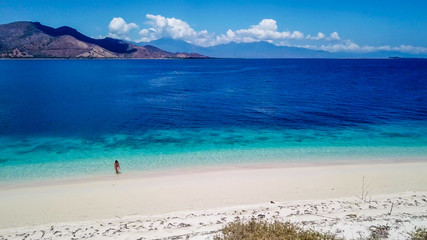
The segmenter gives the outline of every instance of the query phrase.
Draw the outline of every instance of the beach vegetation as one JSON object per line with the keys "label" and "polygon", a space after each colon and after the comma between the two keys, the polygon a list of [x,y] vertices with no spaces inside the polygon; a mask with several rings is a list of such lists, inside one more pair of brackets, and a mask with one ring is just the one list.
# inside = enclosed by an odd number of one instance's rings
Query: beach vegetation
{"label": "beach vegetation", "polygon": [[409,235],[411,236],[411,240],[427,240],[427,228],[417,228],[415,231],[410,233]]}
{"label": "beach vegetation", "polygon": [[[367,181],[366,176],[363,176],[362,181],[362,185],[361,194],[360,198],[365,202],[370,203],[371,201],[371,196],[369,195],[371,190],[370,187],[371,184]],[[369,196],[369,201],[368,198],[368,194]]]}
{"label": "beach vegetation", "polygon": [[369,229],[371,233],[370,238],[368,239],[373,240],[382,239],[386,239],[389,237],[389,233],[390,227],[386,225],[381,225],[379,226],[371,226]]}
{"label": "beach vegetation", "polygon": [[237,220],[228,224],[222,229],[220,234],[214,237],[214,240],[284,240],[331,240],[340,239],[330,234],[321,233],[313,230],[305,230],[289,222],[281,222],[277,221],[273,222],[262,221],[254,219],[247,222]]}

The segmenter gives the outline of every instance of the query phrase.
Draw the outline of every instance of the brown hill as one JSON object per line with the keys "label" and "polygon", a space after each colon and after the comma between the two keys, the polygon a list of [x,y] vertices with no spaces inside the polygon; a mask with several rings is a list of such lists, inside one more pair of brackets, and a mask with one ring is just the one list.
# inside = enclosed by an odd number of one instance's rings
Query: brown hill
{"label": "brown hill", "polygon": [[36,22],[15,22],[8,24],[0,25],[0,57],[3,58],[136,58],[153,59],[176,58],[206,58],[205,56],[193,53],[171,53],[149,45],[143,46],[138,46],[116,39],[109,38],[99,39],[94,39],[86,36],[74,29],[69,27],[52,28]]}

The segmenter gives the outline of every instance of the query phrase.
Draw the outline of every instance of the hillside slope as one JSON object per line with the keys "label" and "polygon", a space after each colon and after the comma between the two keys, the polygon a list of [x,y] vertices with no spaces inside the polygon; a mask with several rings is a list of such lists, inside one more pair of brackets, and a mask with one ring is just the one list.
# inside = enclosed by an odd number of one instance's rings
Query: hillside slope
{"label": "hillside slope", "polygon": [[173,53],[149,45],[143,46],[138,46],[116,39],[109,38],[99,39],[94,39],[86,36],[74,29],[69,27],[52,28],[41,24],[37,22],[16,22],[8,24],[0,25],[0,57],[3,58],[143,58],[147,59],[178,58],[207,58],[199,54]]}

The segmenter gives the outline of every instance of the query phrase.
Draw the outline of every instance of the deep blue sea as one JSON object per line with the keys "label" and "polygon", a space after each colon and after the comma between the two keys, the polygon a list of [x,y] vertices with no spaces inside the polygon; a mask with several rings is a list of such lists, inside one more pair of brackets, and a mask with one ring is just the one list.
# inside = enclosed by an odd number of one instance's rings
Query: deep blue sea
{"label": "deep blue sea", "polygon": [[123,173],[135,171],[193,166],[246,163],[359,161],[404,160],[427,160],[427,59],[340,59],[210,59],[203,60],[0,60],[0,182],[19,181],[114,174],[113,163],[116,158],[121,164]]}

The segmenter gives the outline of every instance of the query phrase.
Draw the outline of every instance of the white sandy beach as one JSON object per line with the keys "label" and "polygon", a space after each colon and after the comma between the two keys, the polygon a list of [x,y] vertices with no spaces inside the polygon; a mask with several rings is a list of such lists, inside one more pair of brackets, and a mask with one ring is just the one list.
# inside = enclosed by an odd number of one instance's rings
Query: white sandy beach
{"label": "white sandy beach", "polygon": [[[350,239],[368,237],[369,228],[383,225],[389,227],[391,239],[407,239],[406,232],[413,231],[415,227],[427,226],[427,161],[417,162],[395,162],[372,164],[363,163],[353,164],[290,164],[250,165],[198,168],[142,173],[135,173],[84,179],[60,180],[48,182],[13,184],[0,184],[0,239],[21,239],[24,235],[29,239],[63,239],[78,238],[165,239],[172,238],[211,239],[223,225],[237,218],[242,219],[259,218],[294,222],[304,227],[310,227],[321,231],[332,232]],[[367,201],[363,201],[359,198],[362,191],[362,180],[365,175],[366,182]],[[391,203],[393,207],[390,215]]]}

